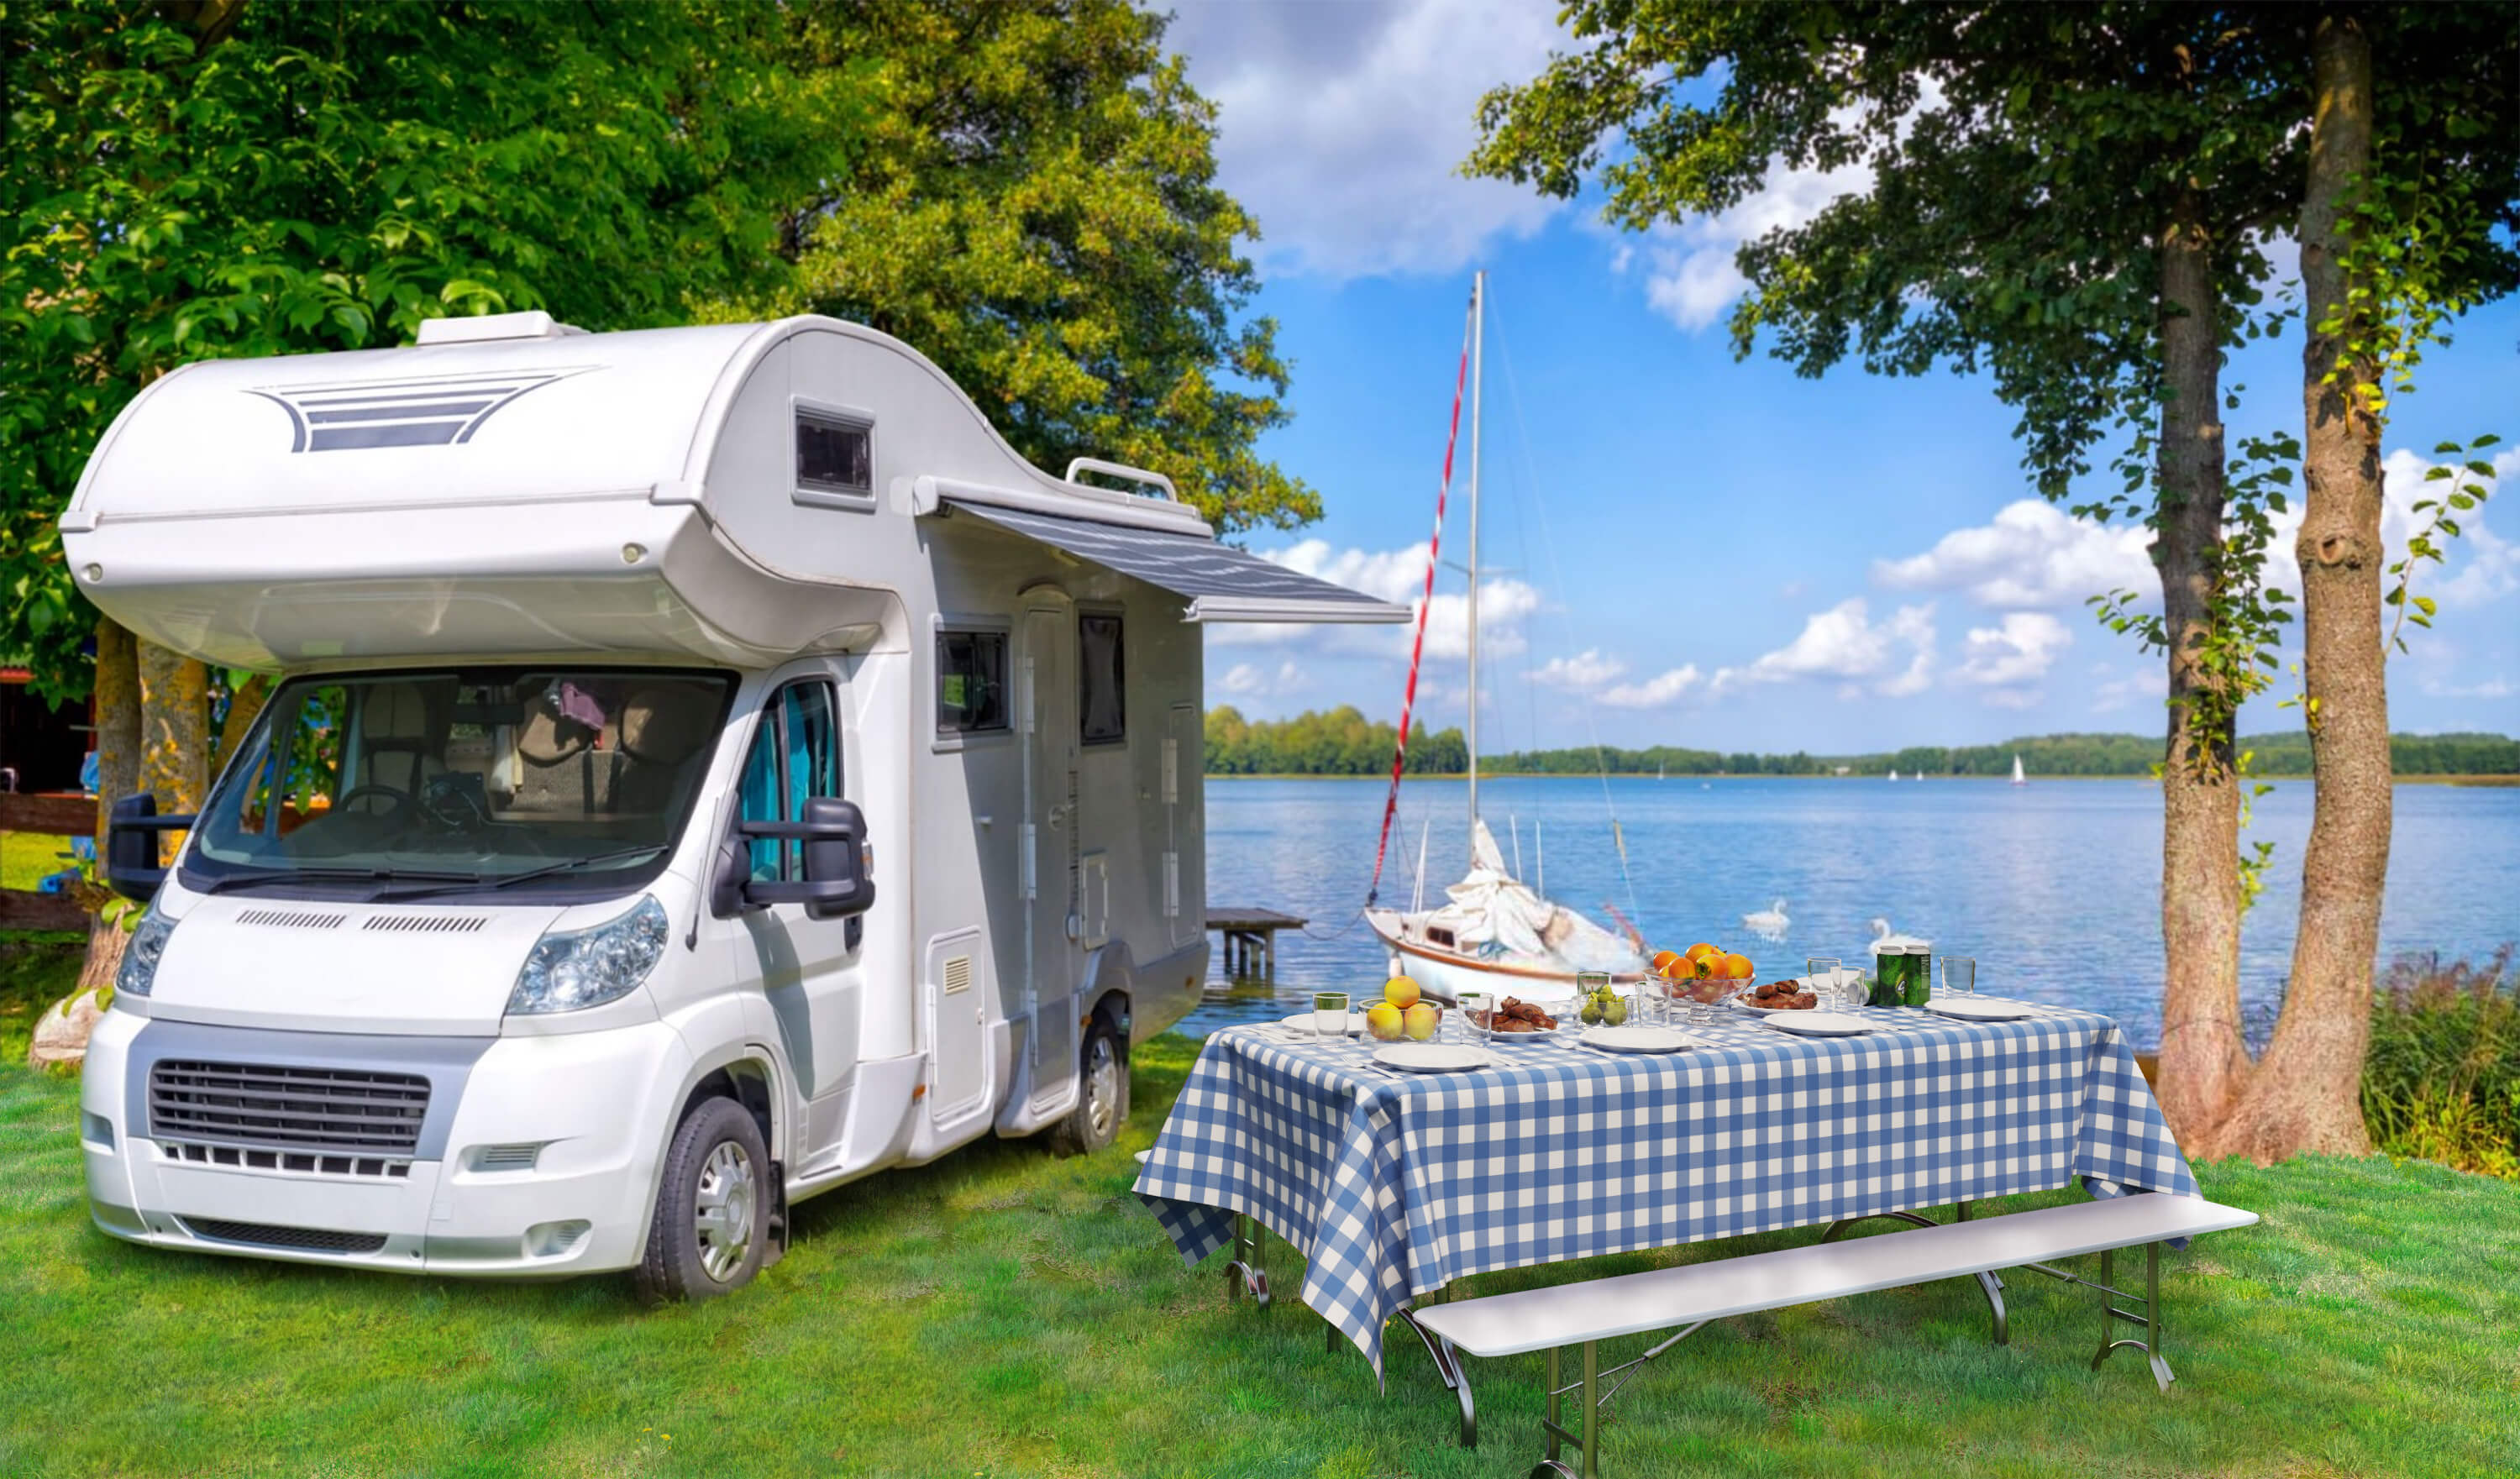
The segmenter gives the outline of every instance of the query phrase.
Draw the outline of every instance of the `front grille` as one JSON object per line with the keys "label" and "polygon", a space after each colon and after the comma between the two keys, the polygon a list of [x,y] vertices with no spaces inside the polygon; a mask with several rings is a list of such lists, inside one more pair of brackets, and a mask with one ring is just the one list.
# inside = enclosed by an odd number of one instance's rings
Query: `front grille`
{"label": "front grille", "polygon": [[318,1229],[310,1229],[212,1219],[187,1217],[179,1220],[194,1235],[217,1241],[269,1247],[352,1254],[373,1254],[382,1250],[387,1240],[385,1234]]}
{"label": "front grille", "polygon": [[409,1178],[410,1161],[372,1156],[357,1156],[268,1150],[222,1144],[160,1141],[156,1143],[159,1157],[170,1163],[203,1165],[252,1170],[342,1176]]}
{"label": "front grille", "polygon": [[416,1075],[342,1068],[160,1060],[152,1070],[150,1102],[152,1139],[246,1144],[305,1152],[410,1157],[415,1154],[429,1097],[429,1080]]}

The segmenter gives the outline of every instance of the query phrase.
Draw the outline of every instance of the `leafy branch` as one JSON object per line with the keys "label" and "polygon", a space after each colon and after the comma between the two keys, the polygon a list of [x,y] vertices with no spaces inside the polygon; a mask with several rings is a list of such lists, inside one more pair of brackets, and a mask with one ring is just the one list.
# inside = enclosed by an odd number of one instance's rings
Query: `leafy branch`
{"label": "leafy branch", "polygon": [[2446,562],[2441,540],[2458,537],[2463,529],[2454,515],[2476,510],[2488,497],[2497,475],[2493,465],[2480,455],[2500,439],[2489,432],[2465,444],[2446,440],[2435,447],[2435,455],[2452,457],[2452,463],[2433,467],[2426,472],[2426,482],[2450,482],[2450,487],[2441,497],[2418,500],[2411,505],[2413,515],[2430,515],[2421,528],[2409,535],[2406,555],[2386,568],[2395,581],[2382,599],[2395,612],[2386,646],[2397,652],[2408,650],[2401,632],[2408,621],[2429,630],[2438,605],[2434,599],[2411,594],[2414,572],[2420,561]]}

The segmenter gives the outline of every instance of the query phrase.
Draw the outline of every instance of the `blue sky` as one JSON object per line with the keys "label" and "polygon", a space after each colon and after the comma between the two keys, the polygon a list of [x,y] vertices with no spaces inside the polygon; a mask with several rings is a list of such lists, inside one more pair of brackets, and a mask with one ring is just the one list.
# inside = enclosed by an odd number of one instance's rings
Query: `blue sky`
{"label": "blue sky", "polygon": [[[1297,534],[1252,533],[1251,548],[1389,598],[1407,599],[1421,579],[1471,269],[1490,272],[1482,551],[1482,747],[1667,742],[1722,749],[1848,751],[2073,730],[2158,730],[2161,662],[2094,624],[2083,600],[2114,584],[2151,586],[2139,533],[2082,524],[2039,502],[2020,471],[2011,412],[1976,378],[1877,379],[1851,369],[1807,381],[1764,355],[1735,362],[1723,321],[1734,293],[1729,255],[1745,233],[1801,216],[1861,180],[1794,175],[1729,215],[1642,239],[1611,233],[1591,212],[1451,173],[1471,139],[1470,109],[1485,86],[1529,75],[1554,42],[1546,8],[1490,0],[1393,0],[1388,5],[1183,4],[1172,34],[1197,84],[1220,104],[1223,181],[1261,218],[1261,300],[1294,365],[1292,424],[1266,451],[1323,492],[1326,518]],[[2520,733],[2520,498],[2496,501],[2422,589],[2442,598],[2442,619],[2391,664],[2393,728]],[[1209,637],[1208,698],[1270,717],[1344,702],[1393,718],[1405,673],[1407,629],[1220,628]],[[2473,314],[2398,411],[2387,441],[2397,539],[2432,445],[2491,429],[2520,439],[2520,304]],[[2230,433],[2300,427],[2298,336],[2235,355],[2225,383],[2249,387]],[[1419,705],[1439,727],[1463,716],[1461,573],[1441,571]],[[1444,558],[1463,558],[1465,476],[1458,478]],[[2269,699],[2243,720],[2248,729],[2291,727]],[[2292,584],[2288,528],[2276,547],[2278,580]],[[2520,455],[2507,454],[2504,484],[2520,488]]]}

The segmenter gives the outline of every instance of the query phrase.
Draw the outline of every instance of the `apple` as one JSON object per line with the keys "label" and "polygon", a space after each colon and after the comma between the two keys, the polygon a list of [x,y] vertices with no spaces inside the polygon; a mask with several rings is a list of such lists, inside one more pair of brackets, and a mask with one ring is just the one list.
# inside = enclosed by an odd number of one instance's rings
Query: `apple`
{"label": "apple", "polygon": [[1389,979],[1384,988],[1384,1000],[1394,1008],[1404,1011],[1418,1004],[1421,997],[1420,987],[1412,979],[1402,974]]}
{"label": "apple", "polygon": [[1401,1039],[1404,1029],[1403,1012],[1398,1008],[1386,1003],[1372,1006],[1366,1011],[1366,1024],[1369,1034],[1378,1041],[1395,1042]]}
{"label": "apple", "polygon": [[1441,1009],[1433,1004],[1420,1001],[1409,1007],[1402,1014],[1404,1031],[1411,1039],[1423,1042],[1433,1038],[1441,1017]]}

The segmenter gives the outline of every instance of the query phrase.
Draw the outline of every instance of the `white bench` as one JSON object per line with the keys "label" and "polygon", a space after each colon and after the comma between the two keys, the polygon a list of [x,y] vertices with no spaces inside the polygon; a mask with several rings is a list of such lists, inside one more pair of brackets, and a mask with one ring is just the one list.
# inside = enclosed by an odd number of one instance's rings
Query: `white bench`
{"label": "white bench", "polygon": [[[2093,1368],[2121,1345],[2146,1351],[2157,1384],[2166,1392],[2173,1376],[2160,1349],[2159,1254],[2163,1241],[2254,1225],[2258,1215],[2192,1197],[2138,1194],[1908,1231],[1452,1302],[1408,1312],[1418,1328],[1440,1342],[1439,1371],[1454,1351],[1491,1358],[1547,1350],[1546,1457],[1534,1473],[1577,1474],[1558,1459],[1560,1442],[1579,1446],[1583,1479],[1598,1474],[1598,1433],[1607,1404],[1634,1371],[1713,1320],[2021,1266],[2102,1290],[2103,1339]],[[1636,1359],[1604,1371],[1597,1369],[1598,1341],[1685,1326]],[[2115,1249],[2146,1246],[2147,1283],[2141,1295],[2111,1288]],[[2046,1260],[2100,1252],[2099,1278],[2091,1281],[2047,1265]],[[1464,1445],[1476,1444],[1467,1380],[1455,1359]],[[1560,1398],[1580,1392],[1581,1431],[1560,1424]],[[1582,1377],[1561,1385],[1560,1355],[1580,1345]],[[2121,1319],[2143,1327],[2142,1340],[2116,1338]],[[2145,1304],[2140,1317],[2116,1305],[2118,1299]]]}

